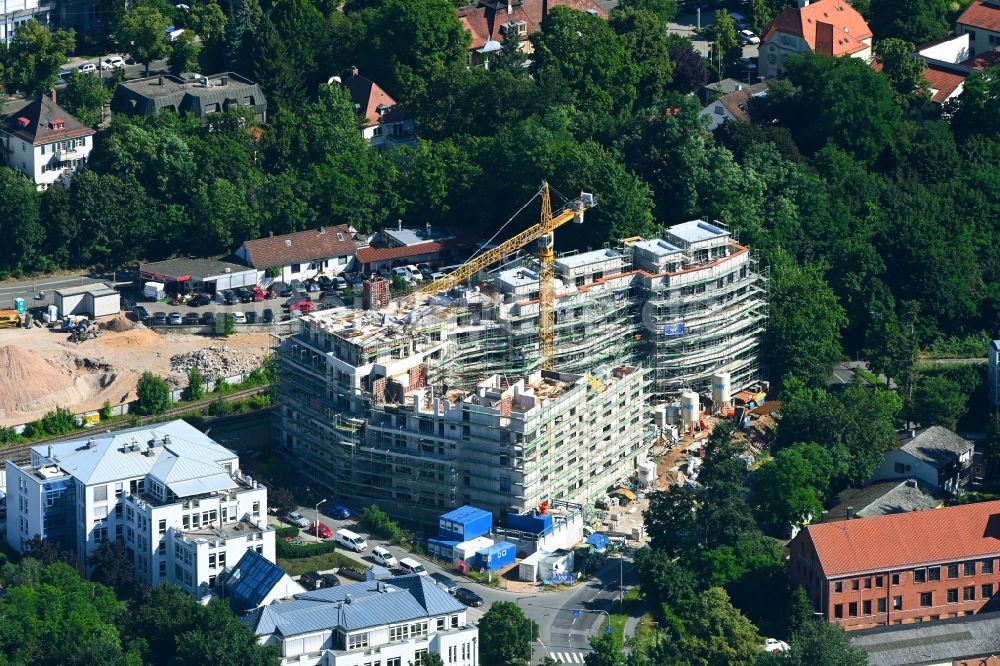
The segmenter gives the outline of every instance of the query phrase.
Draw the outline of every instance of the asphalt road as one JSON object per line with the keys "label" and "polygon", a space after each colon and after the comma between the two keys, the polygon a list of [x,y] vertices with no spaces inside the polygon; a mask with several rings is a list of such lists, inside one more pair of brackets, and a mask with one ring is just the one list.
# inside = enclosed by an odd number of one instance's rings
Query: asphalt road
{"label": "asphalt road", "polygon": [[29,309],[53,303],[53,291],[62,288],[67,288],[80,285],[97,283],[103,281],[97,279],[79,275],[64,276],[47,278],[31,281],[11,282],[0,286],[0,309],[13,308],[13,300],[18,297],[24,298]]}

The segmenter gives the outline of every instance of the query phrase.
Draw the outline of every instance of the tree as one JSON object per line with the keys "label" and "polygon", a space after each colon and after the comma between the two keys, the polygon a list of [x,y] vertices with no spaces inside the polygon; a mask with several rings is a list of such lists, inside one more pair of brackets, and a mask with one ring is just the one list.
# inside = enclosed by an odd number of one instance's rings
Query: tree
{"label": "tree", "polygon": [[534,621],[526,617],[517,605],[508,601],[494,602],[478,624],[480,639],[480,660],[484,666],[511,666],[526,665],[530,660],[532,652],[531,642],[538,632],[538,626]]}
{"label": "tree", "polygon": [[948,20],[949,4],[943,0],[871,0],[871,7],[868,17],[868,21],[876,39],[889,38],[896,38],[916,44],[920,44],[940,39],[946,36],[950,28]]}
{"label": "tree", "polygon": [[46,232],[39,221],[39,196],[35,185],[20,172],[10,168],[0,166],[0,230],[7,240],[0,252],[0,271],[37,270]]}
{"label": "tree", "polygon": [[668,42],[670,50],[670,57],[674,64],[671,88],[682,93],[697,93],[708,81],[710,75],[700,54],[695,50],[691,41],[678,35],[668,35]]}
{"label": "tree", "polygon": [[491,62],[490,68],[494,71],[504,71],[519,77],[527,77],[528,72],[526,67],[528,59],[524,51],[524,40],[515,30],[510,29],[503,32],[502,47]]}
{"label": "tree", "polygon": [[270,19],[264,17],[252,34],[244,38],[244,45],[248,45],[251,53],[248,57],[253,66],[253,75],[279,108],[293,109],[305,103],[306,93],[302,73],[296,70],[290,55],[288,44],[281,36]]}
{"label": "tree", "polygon": [[[445,666],[445,663],[443,659],[438,653],[430,652],[425,652],[421,657],[420,662],[420,666]],[[413,666],[413,662],[409,662],[409,666]]]}
{"label": "tree", "polygon": [[670,43],[664,21],[651,12],[632,9],[617,9],[611,13],[610,24],[614,31],[620,35],[627,51],[637,64],[639,76],[637,86],[638,92],[637,105],[641,108],[646,108],[664,99],[673,77],[673,63],[670,57]]}
{"label": "tree", "polygon": [[199,71],[221,71],[225,69],[227,61],[226,52],[226,35],[227,17],[218,4],[213,0],[209,2],[196,4],[189,10],[188,19],[191,29],[200,37],[203,48],[201,59],[204,65]]}
{"label": "tree", "polygon": [[85,74],[74,68],[70,73],[66,87],[60,93],[58,98],[59,104],[72,114],[82,123],[91,127],[96,128],[102,119],[104,105],[111,99],[112,94],[101,78],[90,74]]}
{"label": "tree", "polygon": [[234,69],[245,69],[254,65],[254,36],[265,17],[258,0],[242,0],[231,5],[231,17],[226,26],[226,52],[229,66]]}
{"label": "tree", "polygon": [[964,138],[976,134],[987,136],[995,136],[1000,130],[1000,119],[991,113],[1000,97],[1000,64],[983,71],[974,71],[967,77],[962,92],[957,99],[951,123],[957,137]]}
{"label": "tree", "polygon": [[193,33],[187,30],[181,33],[173,43],[168,60],[168,66],[171,73],[177,75],[186,72],[190,72],[198,70],[199,55],[201,51],[201,45],[197,43]]}
{"label": "tree", "polygon": [[279,0],[270,13],[269,20],[273,23],[278,34],[285,43],[289,65],[306,83],[305,87],[311,93],[317,84],[326,80],[331,72],[324,71],[322,62],[326,36],[324,32],[324,17],[309,0]]}
{"label": "tree", "polygon": [[988,465],[991,471],[1000,469],[1000,411],[990,415],[989,422],[989,428],[986,439],[981,446]]}
{"label": "tree", "polygon": [[644,523],[650,536],[652,548],[657,551],[661,551],[673,557],[692,549],[697,545],[699,538],[699,528],[697,520],[697,499],[693,491],[683,485],[672,485],[665,491],[659,491],[648,494],[649,504],[643,515]]}
{"label": "tree", "polygon": [[123,541],[117,539],[113,541],[106,541],[94,552],[92,562],[94,568],[90,579],[112,588],[121,596],[130,591],[135,583],[134,567],[126,554]]}
{"label": "tree", "polygon": [[677,17],[678,9],[678,4],[677,0],[624,0],[618,5],[623,9],[632,9],[642,11],[649,12],[655,15],[661,23],[665,25],[673,20]]}
{"label": "tree", "polygon": [[833,365],[842,357],[840,342],[841,330],[847,322],[843,309],[817,266],[800,267],[791,264],[773,267],[770,296],[771,312],[765,343],[765,348],[772,377],[783,378],[790,374],[813,386],[825,386]]}
{"label": "tree", "polygon": [[724,73],[726,68],[742,56],[742,50],[739,44],[735,22],[725,8],[715,11],[714,21],[711,28],[712,32],[712,60],[718,64],[720,71]]}
{"label": "tree", "polygon": [[140,378],[137,387],[137,396],[136,413],[143,415],[149,415],[161,413],[169,409],[171,402],[170,388],[166,381],[151,372],[145,371]]}
{"label": "tree", "polygon": [[145,75],[149,76],[149,66],[152,61],[165,57],[170,51],[170,42],[166,31],[171,22],[170,18],[162,14],[153,6],[140,4],[126,13],[119,23],[115,38],[119,44],[129,45],[130,54],[145,66]]}
{"label": "tree", "polygon": [[40,25],[34,18],[17,25],[9,44],[5,46],[0,45],[0,81],[7,90],[23,92],[27,95],[40,95],[48,92],[57,82],[59,72],[68,59],[67,54],[75,48],[75,34],[73,30],[60,30],[51,31],[49,27]]}
{"label": "tree", "polygon": [[809,443],[796,445],[778,452],[774,459],[763,464],[753,475],[753,492],[759,520],[765,524],[773,526],[780,532],[785,533],[790,526],[800,525],[810,520],[819,520],[833,470],[833,461],[830,453],[819,444]]}
{"label": "tree", "polygon": [[204,377],[200,370],[197,366],[192,366],[188,371],[187,376],[188,384],[182,393],[182,399],[189,401],[194,401],[202,399],[205,393]]}
{"label": "tree", "polygon": [[60,549],[60,544],[53,540],[49,539],[44,539],[37,533],[27,544],[25,554],[39,561],[44,565],[48,565],[58,561],[60,557],[59,553]]}
{"label": "tree", "polygon": [[910,418],[924,425],[939,425],[954,431],[959,421],[968,410],[967,400],[968,396],[962,390],[958,383],[945,377],[935,376],[926,376],[919,381],[914,391],[909,409]]}
{"label": "tree", "polygon": [[882,65],[882,72],[889,80],[900,102],[908,104],[909,98],[921,87],[927,85],[923,75],[924,67],[924,61],[914,56],[915,46],[911,43],[897,38],[886,38],[876,42],[874,49],[876,58]]}
{"label": "tree", "polygon": [[790,650],[777,663],[793,666],[866,666],[869,662],[867,653],[861,648],[853,645],[844,630],[838,624],[817,620],[812,620],[802,624],[790,639]]}
{"label": "tree", "polygon": [[645,548],[638,551],[635,559],[638,568],[640,587],[644,597],[658,617],[663,621],[663,629],[671,628],[678,635],[683,633],[683,622],[691,616],[697,602],[698,594],[698,582],[694,575],[666,552],[652,548]]}
{"label": "tree", "polygon": [[279,486],[269,488],[268,495],[268,501],[269,505],[277,509],[278,513],[283,515],[295,509],[297,505],[293,493],[285,487]]}
{"label": "tree", "polygon": [[699,666],[711,666],[725,664],[730,666],[753,665],[762,651],[762,640],[753,624],[731,605],[725,590],[713,586],[701,594],[695,614],[691,617],[690,628],[691,632],[684,640],[684,646],[690,656],[690,663]]}
{"label": "tree", "polygon": [[588,638],[592,649],[584,656],[584,663],[588,666],[625,666],[625,659],[622,650],[615,637],[602,631],[598,635]]}

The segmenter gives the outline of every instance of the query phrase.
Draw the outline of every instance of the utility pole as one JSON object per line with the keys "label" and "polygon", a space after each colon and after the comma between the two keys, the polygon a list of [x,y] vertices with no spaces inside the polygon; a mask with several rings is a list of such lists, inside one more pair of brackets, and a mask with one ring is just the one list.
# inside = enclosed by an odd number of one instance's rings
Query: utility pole
{"label": "utility pole", "polygon": [[319,539],[319,507],[328,500],[323,499],[315,505],[315,535],[318,542]]}

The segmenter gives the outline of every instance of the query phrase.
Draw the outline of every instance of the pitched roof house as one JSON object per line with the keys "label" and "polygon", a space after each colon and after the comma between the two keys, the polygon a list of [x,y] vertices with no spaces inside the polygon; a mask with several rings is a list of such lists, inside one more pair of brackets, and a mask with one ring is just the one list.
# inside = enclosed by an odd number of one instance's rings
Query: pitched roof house
{"label": "pitched roof house", "polygon": [[974,0],[956,20],[956,34],[969,34],[971,42],[972,56],[992,50],[1000,46],[1000,2],[996,0]]}
{"label": "pitched roof house", "polygon": [[361,119],[361,134],[372,147],[381,150],[402,145],[415,145],[414,120],[383,88],[369,79],[360,75],[357,67],[352,67],[347,75],[342,79],[335,77],[351,96],[356,112]]}
{"label": "pitched roof house", "polygon": [[468,54],[468,64],[488,67],[493,53],[500,50],[504,34],[511,29],[522,39],[522,51],[531,54],[531,45],[527,38],[540,31],[543,18],[552,7],[563,6],[590,13],[605,19],[609,16],[607,11],[593,0],[474,0],[472,4],[457,9],[459,20],[472,37]]}
{"label": "pitched roof house", "polygon": [[774,78],[784,72],[784,61],[787,56],[808,52],[836,57],[845,56],[864,58],[867,62],[871,57],[872,33],[861,14],[844,0],[797,0],[797,7],[787,7],[764,28],[759,53],[759,71],[767,78]]}
{"label": "pitched roof house", "polygon": [[993,608],[998,587],[997,566],[1000,561],[1000,500],[945,508],[818,524],[805,527],[790,543],[790,572],[793,584],[803,585],[815,608],[829,620],[851,628],[943,619]]}
{"label": "pitched roof house", "polygon": [[952,495],[961,494],[971,471],[974,443],[939,425],[917,430],[911,430],[904,434],[900,447],[885,454],[883,461],[873,475],[872,480],[915,478]]}
{"label": "pitched roof house", "polygon": [[356,232],[347,225],[337,225],[246,241],[234,254],[251,267],[261,271],[273,269],[281,280],[287,282],[293,279],[306,279],[322,274],[333,276],[348,268],[357,250]]}
{"label": "pitched roof house", "polygon": [[722,96],[709,104],[702,110],[701,115],[708,117],[709,121],[708,129],[713,130],[726,121],[750,122],[749,108],[752,98],[767,97],[768,84],[764,82],[752,85],[739,85],[736,91]]}
{"label": "pitched roof house", "polygon": [[82,124],[64,109],[57,104],[54,91],[52,97],[42,96],[28,102],[0,121],[0,162],[23,173],[37,185],[39,190],[44,190],[59,181],[66,182],[76,170],[86,165],[93,143],[94,130]]}

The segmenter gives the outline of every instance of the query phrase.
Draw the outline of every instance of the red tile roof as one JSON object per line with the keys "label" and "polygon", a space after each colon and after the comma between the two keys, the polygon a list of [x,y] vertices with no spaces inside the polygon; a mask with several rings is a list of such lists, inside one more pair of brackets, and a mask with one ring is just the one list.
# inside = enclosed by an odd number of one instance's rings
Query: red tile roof
{"label": "red tile roof", "polygon": [[928,564],[948,562],[1000,554],[1000,500],[952,507],[807,526],[799,538],[809,538],[813,543],[823,571],[828,578],[864,572],[912,567]]}
{"label": "red tile roof", "polygon": [[932,101],[938,103],[944,103],[966,79],[966,75],[958,72],[932,65],[926,65],[923,74],[928,84],[928,86],[936,91],[932,97]]}
{"label": "red tile roof", "polygon": [[[506,3],[500,1],[498,10],[481,2],[456,9],[463,26],[473,35],[469,50],[477,50],[483,47],[488,40],[502,41],[500,26],[509,22],[525,21],[527,37],[536,33],[541,29],[545,0],[511,0],[510,7],[512,12],[508,13]],[[592,11],[605,20],[609,17],[607,11],[593,0],[547,0],[549,10],[558,6],[564,6],[581,11]]]}
{"label": "red tile roof", "polygon": [[354,254],[358,246],[348,225],[339,225],[314,230],[310,230],[246,241],[244,245],[248,261],[254,268],[262,269]]}
{"label": "red tile roof", "polygon": [[393,260],[439,252],[445,248],[445,244],[432,241],[406,246],[387,248],[364,247],[357,250],[356,257],[358,262],[364,264],[379,261]]}
{"label": "red tile roof", "polygon": [[349,92],[358,111],[363,114],[366,120],[366,127],[370,127],[387,122],[396,122],[403,119],[406,114],[396,101],[377,84],[365,77],[359,75],[356,68],[344,78],[342,84]]}
{"label": "red tile roof", "polygon": [[864,19],[853,7],[842,0],[818,0],[802,8],[786,8],[765,27],[761,38],[761,42],[767,42],[778,32],[802,37],[814,52],[832,56],[850,55],[869,47],[863,40],[872,38],[872,33]]}
{"label": "red tile roof", "polygon": [[720,97],[718,101],[722,103],[731,114],[735,120],[742,121],[750,121],[748,105],[751,96],[768,90],[769,86],[766,82],[762,82],[748,86],[729,94]]}
{"label": "red tile roof", "polygon": [[979,54],[960,63],[962,65],[983,71],[1000,63],[1000,48],[999,48]]}
{"label": "red tile roof", "polygon": [[994,32],[1000,32],[1000,7],[992,3],[986,2],[983,0],[974,0],[970,6],[958,17],[955,24],[966,25],[975,28],[982,29]]}

